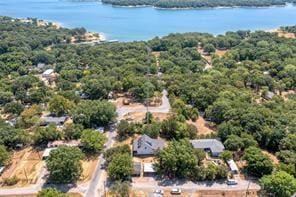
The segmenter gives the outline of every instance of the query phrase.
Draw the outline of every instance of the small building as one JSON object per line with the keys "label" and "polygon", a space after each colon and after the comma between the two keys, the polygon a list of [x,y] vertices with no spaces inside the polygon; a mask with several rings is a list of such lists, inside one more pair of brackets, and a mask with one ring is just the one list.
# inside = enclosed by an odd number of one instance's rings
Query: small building
{"label": "small building", "polygon": [[43,153],[42,158],[44,160],[49,157],[51,151],[57,149],[55,148],[46,148]]}
{"label": "small building", "polygon": [[190,141],[194,148],[197,149],[202,149],[206,151],[209,151],[213,157],[218,157],[225,149],[224,145],[218,140],[216,139],[200,139],[196,140],[192,140]]}
{"label": "small building", "polygon": [[263,98],[267,100],[271,100],[275,95],[276,94],[270,91],[268,91],[263,94]]}
{"label": "small building", "polygon": [[156,172],[154,167],[154,163],[144,163],[143,166],[143,170],[144,176],[154,176]]}
{"label": "small building", "polygon": [[67,141],[59,140],[55,140],[57,141],[48,142],[47,147],[50,148],[55,148],[61,146],[75,147],[79,147],[81,144],[80,140],[73,140]]}
{"label": "small building", "polygon": [[46,64],[44,63],[38,63],[37,65],[37,69],[42,70],[46,67]]}
{"label": "small building", "polygon": [[148,136],[144,134],[136,139],[133,143],[133,154],[136,155],[144,155],[142,156],[154,155],[160,150],[164,148],[165,144],[165,141],[161,139],[153,139]]}
{"label": "small building", "polygon": [[5,166],[0,166],[0,175],[4,172],[5,168]]}
{"label": "small building", "polygon": [[51,116],[46,116],[41,118],[41,124],[39,125],[44,126],[46,126],[50,124],[54,124],[58,126],[60,126],[64,124],[68,118],[69,117],[63,116],[59,117]]}
{"label": "small building", "polygon": [[44,78],[48,78],[47,79],[52,77],[54,74],[54,69],[49,69],[45,70],[42,74],[42,77]]}
{"label": "small building", "polygon": [[105,129],[104,127],[98,127],[94,130],[100,133],[104,133]]}
{"label": "small building", "polygon": [[131,175],[136,176],[140,176],[142,171],[142,167],[141,162],[134,162],[133,165],[133,174]]}
{"label": "small building", "polygon": [[227,163],[229,167],[232,174],[238,174],[239,172],[239,170],[235,162],[233,161],[235,160],[230,159],[232,160],[227,161]]}
{"label": "small building", "polygon": [[56,80],[57,76],[57,75],[54,71],[53,69],[49,69],[45,70],[42,74],[42,80],[47,83],[50,84],[51,84]]}

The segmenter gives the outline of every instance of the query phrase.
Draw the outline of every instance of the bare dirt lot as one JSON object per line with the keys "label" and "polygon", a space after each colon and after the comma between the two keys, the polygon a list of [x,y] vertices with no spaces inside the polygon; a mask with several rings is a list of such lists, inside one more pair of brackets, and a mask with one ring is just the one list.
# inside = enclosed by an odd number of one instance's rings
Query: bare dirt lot
{"label": "bare dirt lot", "polygon": [[26,148],[22,150],[14,152],[12,157],[11,160],[11,164],[10,164],[2,175],[0,181],[3,181],[3,179],[8,178],[15,176],[19,179],[19,181],[16,186],[20,187],[25,186],[36,183],[36,182],[41,171],[43,164],[44,166],[44,161],[42,161],[42,153],[41,151],[37,151],[32,148]]}
{"label": "bare dirt lot", "polygon": [[212,128],[210,128],[207,122],[203,117],[199,116],[197,120],[195,122],[189,121],[187,122],[190,124],[191,124],[195,125],[198,131],[198,135],[205,135],[214,133],[216,131]]}
{"label": "bare dirt lot", "polygon": [[98,162],[98,159],[86,159],[88,160],[83,160],[82,162],[82,166],[83,170],[82,175],[79,181],[80,183],[84,183],[90,180],[91,180],[92,175],[95,170],[96,166]]}
{"label": "bare dirt lot", "polygon": [[[140,123],[144,120],[146,112],[131,112],[124,116],[124,119],[130,119],[134,122],[138,122]],[[158,121],[162,121],[166,119],[171,115],[167,113],[151,113],[153,114],[153,118]]]}
{"label": "bare dirt lot", "polygon": [[271,153],[266,151],[261,151],[270,158],[274,165],[280,164],[279,163],[279,161],[275,155]]}

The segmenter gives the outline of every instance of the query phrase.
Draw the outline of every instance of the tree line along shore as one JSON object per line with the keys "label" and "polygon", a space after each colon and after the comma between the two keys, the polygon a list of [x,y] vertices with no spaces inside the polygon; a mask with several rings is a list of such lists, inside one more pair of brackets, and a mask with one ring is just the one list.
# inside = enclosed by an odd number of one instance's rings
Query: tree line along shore
{"label": "tree line along shore", "polygon": [[295,3],[295,0],[183,0],[185,1],[177,0],[102,0],[103,3],[119,6],[152,6],[158,8],[180,8],[178,9],[185,8],[204,8],[227,7],[260,7],[279,6],[283,6],[287,4],[285,3]]}

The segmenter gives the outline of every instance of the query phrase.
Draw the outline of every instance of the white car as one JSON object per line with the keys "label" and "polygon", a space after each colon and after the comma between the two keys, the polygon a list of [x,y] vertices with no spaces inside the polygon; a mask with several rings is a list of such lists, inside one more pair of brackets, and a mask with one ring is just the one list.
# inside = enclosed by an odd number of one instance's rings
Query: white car
{"label": "white car", "polygon": [[159,194],[163,195],[164,193],[164,191],[160,189],[156,189],[154,192],[155,194]]}
{"label": "white car", "polygon": [[234,179],[228,179],[226,183],[228,184],[226,185],[236,185],[239,183]]}
{"label": "white car", "polygon": [[181,194],[182,191],[180,191],[182,190],[178,188],[174,188],[171,190],[171,194]]}

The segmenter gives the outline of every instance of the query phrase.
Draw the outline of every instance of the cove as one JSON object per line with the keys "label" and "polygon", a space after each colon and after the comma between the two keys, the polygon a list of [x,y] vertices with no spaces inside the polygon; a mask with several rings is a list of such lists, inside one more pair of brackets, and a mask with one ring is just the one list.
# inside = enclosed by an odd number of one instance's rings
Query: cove
{"label": "cove", "polygon": [[97,2],[75,2],[56,0],[0,0],[0,15],[21,18],[32,17],[61,23],[64,27],[84,27],[90,31],[101,32],[109,39],[116,39],[122,41],[145,40],[150,39],[156,36],[163,36],[172,33],[195,32],[206,32],[214,34],[221,34],[227,31],[246,30],[264,30],[276,28],[280,26],[296,24],[296,7],[291,5],[281,7],[259,8],[223,8],[191,9],[178,10],[168,9],[156,9],[152,7],[138,7],[134,8],[126,7],[115,7]]}

